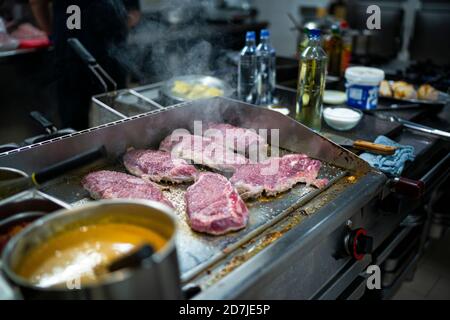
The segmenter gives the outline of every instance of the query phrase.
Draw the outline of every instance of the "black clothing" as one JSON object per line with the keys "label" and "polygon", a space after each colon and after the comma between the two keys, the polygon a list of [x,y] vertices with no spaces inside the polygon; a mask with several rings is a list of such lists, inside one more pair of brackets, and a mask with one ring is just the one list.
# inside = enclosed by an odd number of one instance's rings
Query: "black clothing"
{"label": "black clothing", "polygon": [[[55,45],[57,86],[58,94],[58,107],[63,126],[80,130],[88,127],[88,116],[92,95],[100,93],[104,90],[67,43],[67,38],[76,37],[96,59],[99,64],[106,70],[117,83],[119,88],[123,88],[125,84],[126,72],[114,57],[115,53],[124,50],[128,31],[127,24],[127,6],[134,7],[136,1],[110,0],[53,0],[53,28],[54,32],[52,36]],[[81,30],[69,30],[66,24],[70,14],[66,13],[67,7],[74,4],[79,5],[81,13]]]}

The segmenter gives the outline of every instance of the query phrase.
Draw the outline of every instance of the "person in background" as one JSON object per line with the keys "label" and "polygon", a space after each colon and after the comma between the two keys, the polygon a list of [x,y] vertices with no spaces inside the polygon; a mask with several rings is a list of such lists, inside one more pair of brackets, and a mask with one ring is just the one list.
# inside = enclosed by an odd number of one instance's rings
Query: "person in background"
{"label": "person in background", "polygon": [[[89,70],[76,55],[68,44],[66,39],[77,38],[95,58],[98,62],[117,83],[119,89],[126,86],[126,71],[117,58],[117,53],[125,51],[128,30],[139,22],[140,17],[139,6],[139,0],[53,0],[29,0],[34,15],[38,26],[48,34],[54,43],[58,109],[63,127],[70,127],[77,130],[88,128],[88,120],[91,97],[96,94],[101,93],[103,89],[93,77]],[[74,4],[80,6],[81,16],[81,29],[68,30],[67,21],[70,15],[66,13],[67,7]]]}

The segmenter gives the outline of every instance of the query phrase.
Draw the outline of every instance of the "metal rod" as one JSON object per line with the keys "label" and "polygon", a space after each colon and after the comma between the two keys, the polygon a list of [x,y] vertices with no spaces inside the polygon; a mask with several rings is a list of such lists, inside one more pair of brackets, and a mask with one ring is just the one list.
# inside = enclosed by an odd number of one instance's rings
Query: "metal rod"
{"label": "metal rod", "polygon": [[164,109],[164,107],[163,106],[148,98],[132,89],[130,89],[129,92],[130,93],[135,96],[155,106],[160,109]]}
{"label": "metal rod", "polygon": [[98,64],[93,67],[96,69],[98,69],[101,74],[111,83],[113,87],[113,91],[116,92],[117,90],[117,84],[113,78]]}
{"label": "metal rod", "polygon": [[450,139],[450,132],[448,132],[441,130],[433,128],[405,120],[400,118],[396,118],[397,121],[407,128],[431,134],[449,139]]}
{"label": "metal rod", "polygon": [[102,77],[96,69],[95,66],[93,66],[89,65],[89,68],[91,71],[95,76],[100,83],[103,88],[105,93],[109,92],[108,91],[108,87],[106,83],[103,79]]}
{"label": "metal rod", "polygon": [[100,100],[95,95],[93,98],[92,96],[92,101],[97,104],[104,108],[108,111],[123,119],[127,119],[128,117],[125,115],[112,108]]}

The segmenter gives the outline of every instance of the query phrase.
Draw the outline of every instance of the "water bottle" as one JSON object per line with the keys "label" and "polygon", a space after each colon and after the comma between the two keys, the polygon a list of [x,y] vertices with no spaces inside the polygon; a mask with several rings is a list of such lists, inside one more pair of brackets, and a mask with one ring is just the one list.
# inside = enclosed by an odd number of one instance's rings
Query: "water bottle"
{"label": "water bottle", "polygon": [[256,51],[258,67],[258,103],[262,105],[268,105],[272,103],[273,96],[275,88],[276,76],[276,52],[270,44],[270,35],[268,30],[262,29],[260,35],[260,43],[257,48]]}
{"label": "water bottle", "polygon": [[246,33],[246,44],[240,53],[240,57],[238,71],[238,95],[239,99],[245,102],[254,104],[257,100],[257,88],[256,84],[257,78],[257,62],[255,40],[255,32],[251,31]]}
{"label": "water bottle", "polygon": [[322,102],[325,85],[327,66],[327,55],[321,46],[321,31],[313,29],[309,33],[309,38],[308,47],[302,53],[300,57],[299,76],[297,93],[296,114],[296,119],[312,129],[317,131],[321,131],[322,113]]}

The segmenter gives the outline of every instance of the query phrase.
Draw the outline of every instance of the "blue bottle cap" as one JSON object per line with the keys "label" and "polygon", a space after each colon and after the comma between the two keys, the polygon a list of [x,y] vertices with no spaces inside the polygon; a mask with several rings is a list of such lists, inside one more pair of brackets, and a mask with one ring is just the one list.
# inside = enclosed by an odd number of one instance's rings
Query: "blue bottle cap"
{"label": "blue bottle cap", "polygon": [[248,31],[246,34],[246,40],[255,40],[256,36],[255,37],[255,32],[253,31]]}
{"label": "blue bottle cap", "polygon": [[268,38],[270,35],[269,30],[265,29],[262,29],[260,32],[260,37],[263,38]]}
{"label": "blue bottle cap", "polygon": [[309,36],[313,38],[320,38],[321,34],[321,30],[319,29],[311,29],[309,32]]}

